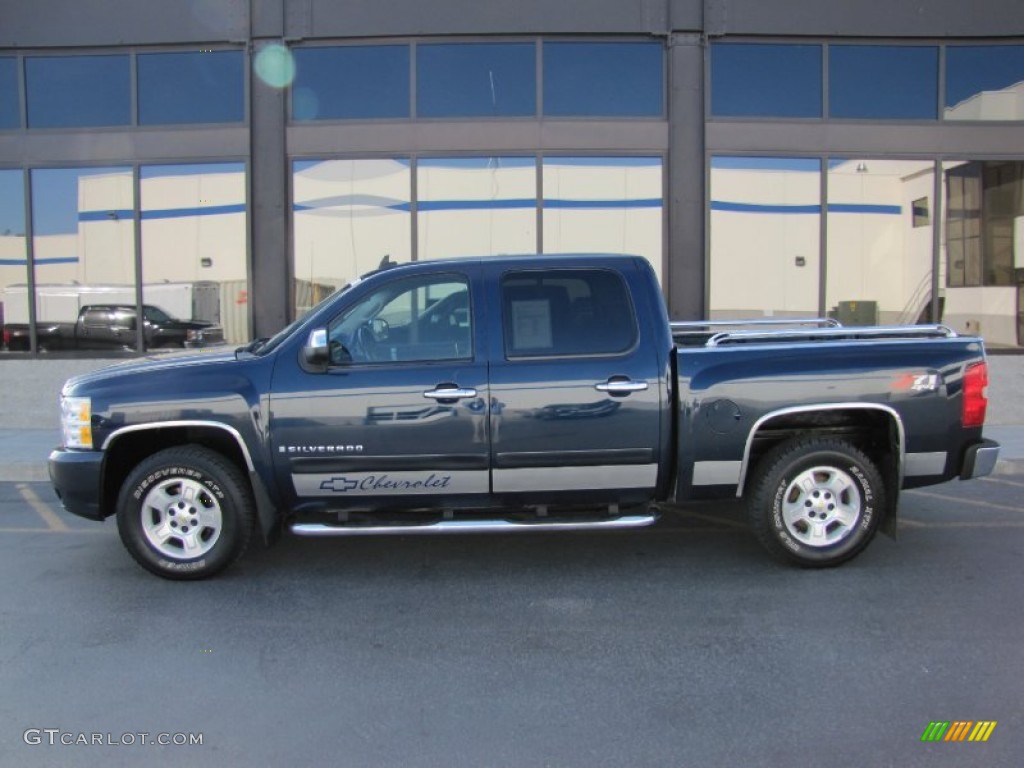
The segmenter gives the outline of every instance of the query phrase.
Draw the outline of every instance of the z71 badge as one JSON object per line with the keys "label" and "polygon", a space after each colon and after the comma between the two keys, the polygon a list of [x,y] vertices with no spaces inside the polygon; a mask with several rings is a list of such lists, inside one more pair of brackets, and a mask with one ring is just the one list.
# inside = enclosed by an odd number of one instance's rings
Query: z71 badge
{"label": "z71 badge", "polygon": [[893,389],[898,392],[901,391],[906,391],[918,393],[938,391],[941,382],[939,374],[929,373],[924,374],[906,374],[898,378],[894,384]]}

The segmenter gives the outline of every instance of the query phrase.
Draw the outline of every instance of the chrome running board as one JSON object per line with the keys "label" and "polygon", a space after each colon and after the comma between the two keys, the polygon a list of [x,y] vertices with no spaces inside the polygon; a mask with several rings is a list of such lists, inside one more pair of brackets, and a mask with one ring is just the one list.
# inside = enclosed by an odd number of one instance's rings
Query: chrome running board
{"label": "chrome running board", "polygon": [[519,522],[489,519],[481,520],[446,520],[423,524],[365,525],[342,524],[332,525],[317,523],[298,523],[290,525],[290,530],[296,535],[313,537],[330,536],[365,536],[470,533],[572,531],[633,528],[652,525],[658,519],[653,515],[635,515],[600,520],[571,522]]}

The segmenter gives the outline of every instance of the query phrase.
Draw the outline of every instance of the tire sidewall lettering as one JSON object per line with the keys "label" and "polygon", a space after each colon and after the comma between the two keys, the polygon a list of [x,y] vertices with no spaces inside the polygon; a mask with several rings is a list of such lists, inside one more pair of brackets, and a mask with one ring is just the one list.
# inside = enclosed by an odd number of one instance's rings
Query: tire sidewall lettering
{"label": "tire sidewall lettering", "polygon": [[782,513],[782,502],[786,491],[792,481],[790,477],[786,477],[779,484],[774,495],[772,509],[772,524],[776,532],[776,535],[782,545],[794,552],[799,552],[801,547],[800,543],[795,540],[789,533],[784,521]]}
{"label": "tire sidewall lettering", "polygon": [[[223,529],[230,528],[229,505],[225,504],[227,496],[218,484],[208,477],[206,473],[192,466],[172,465],[151,472],[140,482],[135,487],[132,493],[133,498],[141,504],[142,498],[157,483],[171,479],[192,480],[199,483],[208,491],[216,497],[221,506],[223,514]],[[185,572],[200,571],[208,565],[209,553],[192,560],[170,560],[152,547],[140,530],[138,535],[143,546],[153,552],[159,567],[168,571]],[[141,517],[142,511],[140,507],[137,512]]]}
{"label": "tire sidewall lettering", "polygon": [[225,493],[218,484],[210,479],[201,471],[192,467],[178,466],[173,466],[153,471],[136,485],[132,493],[135,500],[140,502],[147,491],[155,484],[167,479],[179,478],[193,480],[200,483],[220,501],[227,498]]}
{"label": "tire sidewall lettering", "polygon": [[[857,546],[865,533],[871,530],[875,514],[874,500],[875,494],[871,483],[859,465],[833,461],[835,459],[806,457],[796,465],[787,470],[777,486],[773,495],[770,516],[770,522],[775,536],[780,544],[788,550],[797,555],[814,559],[834,556]],[[786,492],[796,476],[812,466],[831,466],[847,473],[854,482],[861,497],[862,505],[859,518],[848,535],[831,546],[819,548],[810,547],[797,540],[789,531],[784,520],[782,507]]]}
{"label": "tire sidewall lettering", "polygon": [[160,567],[169,571],[188,572],[203,570],[207,565],[207,561],[205,557],[191,561],[173,561],[162,558],[157,559],[157,563]]}

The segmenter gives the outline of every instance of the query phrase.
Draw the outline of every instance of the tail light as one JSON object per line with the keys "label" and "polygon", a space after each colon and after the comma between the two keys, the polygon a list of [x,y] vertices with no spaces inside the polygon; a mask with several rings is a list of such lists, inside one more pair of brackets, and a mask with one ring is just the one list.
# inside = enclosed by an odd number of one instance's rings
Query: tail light
{"label": "tail light", "polygon": [[985,421],[987,406],[987,395],[988,375],[986,362],[979,362],[968,366],[963,379],[962,421],[962,427],[981,427]]}
{"label": "tail light", "polygon": [[4,327],[3,332],[3,344],[9,347],[12,335],[10,329]]}

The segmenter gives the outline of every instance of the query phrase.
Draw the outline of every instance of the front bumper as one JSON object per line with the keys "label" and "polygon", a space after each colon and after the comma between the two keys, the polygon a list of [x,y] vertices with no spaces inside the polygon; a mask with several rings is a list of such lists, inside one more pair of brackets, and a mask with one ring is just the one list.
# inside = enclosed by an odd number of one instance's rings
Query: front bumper
{"label": "front bumper", "polygon": [[985,476],[993,472],[997,463],[1000,445],[992,440],[985,439],[980,442],[969,447],[965,453],[960,476],[961,481]]}
{"label": "front bumper", "polygon": [[98,451],[79,451],[60,448],[51,452],[48,462],[49,476],[65,510],[78,516],[93,520],[102,520],[105,516],[100,506],[103,453]]}

